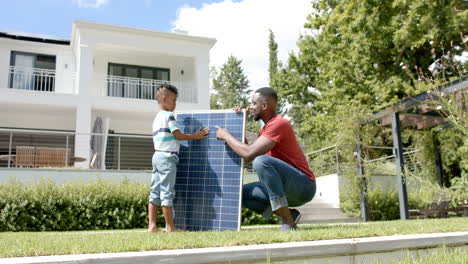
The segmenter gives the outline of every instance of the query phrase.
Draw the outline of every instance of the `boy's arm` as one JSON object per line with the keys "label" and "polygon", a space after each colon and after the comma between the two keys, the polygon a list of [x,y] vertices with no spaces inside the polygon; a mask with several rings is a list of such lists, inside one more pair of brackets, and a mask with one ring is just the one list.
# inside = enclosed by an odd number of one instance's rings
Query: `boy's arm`
{"label": "boy's arm", "polygon": [[208,138],[209,129],[207,128],[201,128],[193,134],[185,134],[181,132],[177,129],[172,132],[174,136],[175,136],[177,140],[189,140],[204,139]]}

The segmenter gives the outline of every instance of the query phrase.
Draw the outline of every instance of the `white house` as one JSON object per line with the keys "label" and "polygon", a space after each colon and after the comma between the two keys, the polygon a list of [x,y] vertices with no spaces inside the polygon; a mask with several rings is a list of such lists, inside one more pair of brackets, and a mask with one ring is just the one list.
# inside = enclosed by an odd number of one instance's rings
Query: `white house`
{"label": "white house", "polygon": [[13,133],[7,133],[8,129],[65,131],[74,133],[72,141],[74,156],[81,157],[87,160],[77,165],[87,167],[91,158],[90,141],[94,121],[98,117],[110,118],[109,129],[117,134],[140,135],[150,135],[152,121],[157,109],[157,104],[154,99],[154,90],[162,82],[172,82],[179,90],[177,110],[194,110],[209,109],[209,53],[216,40],[211,38],[189,36],[182,33],[170,33],[83,21],[73,21],[71,40],[14,32],[0,32],[0,113],[0,128],[4,130],[0,136],[0,154],[15,154],[15,146],[8,139]]}

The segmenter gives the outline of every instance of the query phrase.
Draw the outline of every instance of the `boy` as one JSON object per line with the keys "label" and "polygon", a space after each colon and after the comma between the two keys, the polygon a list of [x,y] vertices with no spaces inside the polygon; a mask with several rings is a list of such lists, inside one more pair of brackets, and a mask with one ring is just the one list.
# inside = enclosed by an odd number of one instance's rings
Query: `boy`
{"label": "boy", "polygon": [[158,205],[161,206],[166,224],[165,232],[171,232],[176,231],[173,219],[172,208],[175,195],[174,187],[178,160],[179,140],[186,140],[203,139],[208,137],[209,130],[200,128],[195,134],[183,134],[177,127],[173,112],[176,106],[176,101],[178,93],[177,88],[171,84],[163,83],[157,89],[156,96],[159,106],[159,110],[153,122],[153,139],[155,151],[152,160],[153,171],[151,182],[151,189],[149,197],[148,214],[149,225],[148,226],[148,232],[159,232],[156,223]]}

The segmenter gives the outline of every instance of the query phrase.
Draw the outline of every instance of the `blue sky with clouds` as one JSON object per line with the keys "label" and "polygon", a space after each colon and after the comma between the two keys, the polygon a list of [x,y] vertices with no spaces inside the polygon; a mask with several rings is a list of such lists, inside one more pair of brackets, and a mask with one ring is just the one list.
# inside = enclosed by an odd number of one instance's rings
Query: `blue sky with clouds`
{"label": "blue sky with clouds", "polygon": [[199,8],[204,4],[208,4],[220,1],[212,0],[8,0],[2,2],[2,14],[0,17],[0,30],[12,30],[51,35],[65,38],[69,38],[71,34],[72,20],[86,20],[103,23],[170,32],[173,27],[172,23],[176,20],[177,10],[184,6]]}
{"label": "blue sky with clouds", "polygon": [[226,62],[230,54],[243,61],[241,65],[250,82],[251,89],[268,85],[268,40],[269,28],[274,32],[279,47],[278,54],[281,61],[286,62],[289,52],[297,52],[296,42],[301,34],[308,34],[303,26],[306,21],[306,16],[312,12],[311,0],[3,0],[0,18],[0,31],[18,31],[70,39],[73,20],[85,20],[95,22],[160,31],[170,32],[175,28],[185,30],[190,35],[214,38],[218,41],[210,51],[210,66],[219,67]]}

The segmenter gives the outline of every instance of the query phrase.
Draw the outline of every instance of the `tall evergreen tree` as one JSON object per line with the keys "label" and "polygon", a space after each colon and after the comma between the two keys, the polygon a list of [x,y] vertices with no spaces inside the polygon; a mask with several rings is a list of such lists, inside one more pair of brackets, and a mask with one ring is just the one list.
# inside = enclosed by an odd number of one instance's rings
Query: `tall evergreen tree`
{"label": "tall evergreen tree", "polygon": [[270,87],[274,88],[274,84],[273,84],[276,73],[277,75],[279,65],[278,62],[278,44],[276,43],[274,34],[272,30],[269,30],[269,45],[268,43],[269,51],[269,83]]}
{"label": "tall evergreen tree", "polygon": [[228,58],[227,62],[222,65],[218,72],[214,72],[214,77],[212,83],[212,87],[216,92],[216,94],[211,95],[210,103],[212,108],[217,109],[229,109],[238,106],[247,107],[249,103],[248,97],[251,91],[249,88],[249,82],[241,66],[242,61],[232,55]]}
{"label": "tall evergreen tree", "polygon": [[287,111],[286,106],[287,102],[287,98],[283,94],[282,88],[279,84],[277,78],[278,73],[278,69],[282,66],[278,58],[278,45],[275,38],[273,31],[269,29],[269,42],[268,46],[269,50],[269,86],[274,89],[277,93],[279,97],[277,108],[278,113],[284,115]]}

